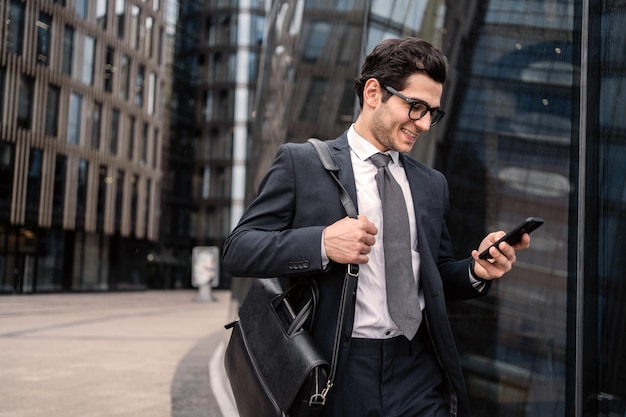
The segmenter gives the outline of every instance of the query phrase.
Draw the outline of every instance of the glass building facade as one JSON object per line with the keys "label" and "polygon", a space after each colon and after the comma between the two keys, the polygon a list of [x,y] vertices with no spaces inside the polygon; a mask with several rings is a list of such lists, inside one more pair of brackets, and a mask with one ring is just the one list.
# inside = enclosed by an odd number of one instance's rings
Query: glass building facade
{"label": "glass building facade", "polygon": [[494,287],[487,298],[450,307],[476,415],[492,416],[625,415],[626,384],[624,380],[624,304],[623,255],[618,242],[626,224],[624,172],[619,161],[626,157],[626,138],[622,118],[624,106],[621,94],[626,78],[622,49],[614,47],[625,39],[626,7],[618,2],[546,1],[521,2],[493,0],[460,7],[451,1],[448,5],[444,46],[453,66],[453,79],[446,92],[445,103],[450,117],[437,133],[436,165],[449,179],[452,210],[449,225],[456,242],[457,256],[465,256],[473,246],[472,238],[485,230],[508,229],[528,216],[542,216],[547,223],[533,235],[532,248],[520,254],[515,269]]}
{"label": "glass building facade", "polygon": [[163,3],[158,0],[1,0],[0,5],[0,185],[0,293],[20,293],[62,291],[94,291],[147,288],[149,277],[149,256],[158,238],[160,188],[162,173],[161,154],[167,132],[163,95],[166,89],[166,35]]}

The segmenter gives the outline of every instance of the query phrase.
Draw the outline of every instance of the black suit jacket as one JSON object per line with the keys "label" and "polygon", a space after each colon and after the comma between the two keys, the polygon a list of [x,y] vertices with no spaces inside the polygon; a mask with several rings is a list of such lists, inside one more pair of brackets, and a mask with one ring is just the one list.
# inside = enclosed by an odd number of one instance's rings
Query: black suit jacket
{"label": "black suit jacket", "polygon": [[[300,278],[305,275],[317,280],[320,288],[320,304],[312,333],[324,355],[330,362],[345,269],[345,265],[331,263],[326,269],[322,269],[321,240],[323,228],[346,216],[340,200],[337,185],[321,164],[313,147],[309,144],[288,143],[279,147],[275,159],[261,184],[258,195],[245,212],[238,225],[226,240],[223,251],[223,266],[235,277],[281,277]],[[469,416],[468,402],[458,355],[446,312],[446,300],[466,299],[481,295],[470,284],[468,272],[468,259],[457,261],[453,259],[452,246],[445,222],[448,206],[448,188],[444,175],[405,155],[401,156],[413,197],[418,236],[418,248],[421,256],[420,277],[426,304],[424,316],[440,361],[450,383],[452,407],[459,416]],[[347,137],[346,132],[337,139],[326,141],[339,167],[338,177],[356,205],[357,200],[355,183]],[[343,351],[348,348],[354,314],[347,318],[345,329]],[[355,311],[353,299],[350,312]],[[357,292],[352,288],[353,298]]]}

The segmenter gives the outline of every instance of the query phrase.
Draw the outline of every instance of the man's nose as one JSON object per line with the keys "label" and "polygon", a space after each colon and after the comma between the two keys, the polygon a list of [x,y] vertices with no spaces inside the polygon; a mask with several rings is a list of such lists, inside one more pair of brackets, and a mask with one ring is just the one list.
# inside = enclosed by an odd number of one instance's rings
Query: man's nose
{"label": "man's nose", "polygon": [[429,130],[431,126],[431,113],[427,111],[427,114],[419,120],[415,120],[413,121],[420,131],[425,132]]}

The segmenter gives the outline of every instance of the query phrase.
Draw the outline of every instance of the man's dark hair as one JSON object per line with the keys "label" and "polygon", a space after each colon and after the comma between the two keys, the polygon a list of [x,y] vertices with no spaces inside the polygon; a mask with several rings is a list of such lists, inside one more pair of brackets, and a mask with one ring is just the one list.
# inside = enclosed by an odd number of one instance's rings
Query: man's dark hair
{"label": "man's dark hair", "polygon": [[[416,38],[409,37],[401,39],[387,39],[378,44],[365,59],[361,69],[361,76],[355,79],[354,86],[361,108],[363,104],[363,92],[366,81],[371,78],[377,79],[381,84],[390,86],[400,91],[405,88],[408,77],[417,72],[423,72],[438,83],[444,84],[447,76],[448,68],[447,60],[442,51],[426,41]],[[383,89],[385,100],[392,94]]]}

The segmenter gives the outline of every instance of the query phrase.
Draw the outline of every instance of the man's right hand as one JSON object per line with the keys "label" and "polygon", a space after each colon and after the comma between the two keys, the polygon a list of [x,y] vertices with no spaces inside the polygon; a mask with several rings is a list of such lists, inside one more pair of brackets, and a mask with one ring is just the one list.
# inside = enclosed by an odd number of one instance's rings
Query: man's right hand
{"label": "man's right hand", "polygon": [[342,264],[363,264],[368,262],[369,258],[367,255],[371,252],[371,247],[376,241],[375,236],[378,232],[377,227],[364,216],[359,215],[357,219],[346,217],[326,227],[324,231],[324,247],[327,257],[333,261]]}

